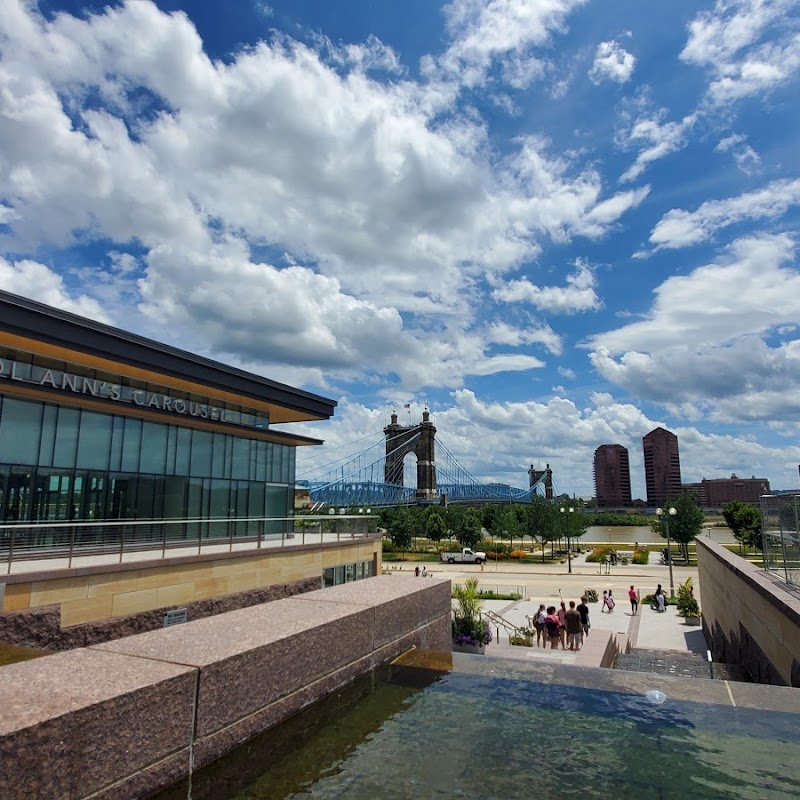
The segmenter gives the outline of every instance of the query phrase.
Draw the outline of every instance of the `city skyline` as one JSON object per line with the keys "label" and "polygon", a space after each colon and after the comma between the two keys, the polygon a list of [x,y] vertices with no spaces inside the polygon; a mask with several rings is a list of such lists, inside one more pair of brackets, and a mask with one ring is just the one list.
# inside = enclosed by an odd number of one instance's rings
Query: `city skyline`
{"label": "city skyline", "polygon": [[678,0],[668,5],[590,0],[411,0],[401,3],[252,0],[226,5],[204,0],[0,0],[0,288],[334,399],[339,403],[332,421],[298,426],[298,433],[327,442],[299,455],[298,475],[381,433],[395,410],[403,423],[417,422],[427,408],[443,442],[482,481],[526,486],[528,465],[552,465],[556,493],[593,495],[592,454],[603,441],[629,449],[633,497],[646,497],[641,438],[659,426],[678,435],[684,482],[740,474],[765,476],[776,489],[797,488],[800,457],[800,169],[796,145],[800,116],[800,2],[796,0]]}

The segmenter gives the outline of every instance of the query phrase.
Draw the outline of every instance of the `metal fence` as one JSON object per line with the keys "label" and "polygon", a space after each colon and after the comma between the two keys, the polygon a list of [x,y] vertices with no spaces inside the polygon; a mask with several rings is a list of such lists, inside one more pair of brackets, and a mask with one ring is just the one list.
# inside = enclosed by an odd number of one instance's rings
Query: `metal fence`
{"label": "metal fence", "polygon": [[760,498],[762,524],[764,563],[765,570],[795,586],[800,586],[800,495],[767,495]]}
{"label": "metal fence", "polygon": [[166,557],[253,549],[286,547],[343,541],[377,534],[377,517],[364,515],[304,516],[283,518],[227,518],[130,521],[126,520],[0,525],[0,561],[6,573],[157,559]]}

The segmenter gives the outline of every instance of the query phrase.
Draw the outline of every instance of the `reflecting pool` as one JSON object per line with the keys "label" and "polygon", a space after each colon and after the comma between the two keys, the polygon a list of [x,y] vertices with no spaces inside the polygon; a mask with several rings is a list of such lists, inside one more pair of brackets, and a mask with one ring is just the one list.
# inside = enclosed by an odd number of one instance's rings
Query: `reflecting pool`
{"label": "reflecting pool", "polygon": [[[456,670],[444,672],[414,667],[390,667],[372,674],[202,770],[188,782],[160,794],[159,799],[226,800],[264,800],[275,798],[546,798],[602,798],[606,800],[691,800],[695,798],[799,798],[800,730],[798,714],[675,700],[656,692],[636,694],[529,680],[502,674],[504,661],[492,659],[499,666],[489,675]],[[658,676],[651,677],[658,690]]]}

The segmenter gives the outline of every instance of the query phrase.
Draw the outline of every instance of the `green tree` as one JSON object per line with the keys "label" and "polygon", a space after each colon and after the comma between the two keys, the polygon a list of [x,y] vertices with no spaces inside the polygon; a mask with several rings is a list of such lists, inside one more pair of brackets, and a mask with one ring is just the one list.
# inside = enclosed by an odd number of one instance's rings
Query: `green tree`
{"label": "green tree", "polygon": [[409,509],[405,508],[394,508],[388,518],[388,531],[389,537],[395,547],[403,551],[408,550],[411,546],[415,530],[415,522]]}
{"label": "green tree", "polygon": [[494,515],[494,529],[489,531],[496,537],[504,540],[508,539],[513,550],[513,538],[523,539],[524,529],[519,520],[516,511],[511,507],[499,507],[498,513]]}
{"label": "green tree", "polygon": [[[665,504],[662,515],[657,515],[651,525],[652,529],[666,539],[668,523],[670,538],[679,544],[684,559],[688,562],[688,544],[701,533],[704,519],[703,511],[697,504],[692,493],[683,491]],[[677,514],[669,515],[669,508],[675,508]]]}
{"label": "green tree", "polygon": [[553,542],[559,538],[559,533],[556,516],[558,512],[553,504],[544,498],[536,496],[526,509],[524,533],[532,539],[537,538],[542,542],[542,561],[545,561],[544,546],[547,542]]}
{"label": "green tree", "polygon": [[726,523],[741,546],[760,549],[762,545],[761,526],[761,516],[760,511],[756,506],[739,501],[733,501],[723,505],[722,512]]}
{"label": "green tree", "polygon": [[447,535],[447,527],[442,517],[436,509],[427,516],[425,528],[425,532],[428,539],[437,543]]}
{"label": "green tree", "polygon": [[480,516],[476,510],[470,508],[464,511],[460,526],[455,535],[460,544],[464,547],[474,548],[483,539]]}

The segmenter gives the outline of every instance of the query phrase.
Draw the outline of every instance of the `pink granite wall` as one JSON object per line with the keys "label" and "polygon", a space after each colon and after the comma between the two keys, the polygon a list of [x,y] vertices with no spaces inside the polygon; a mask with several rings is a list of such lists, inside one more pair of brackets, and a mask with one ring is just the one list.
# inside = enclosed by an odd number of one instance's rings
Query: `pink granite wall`
{"label": "pink granite wall", "polygon": [[414,646],[438,650],[450,650],[450,581],[386,575],[297,596],[0,669],[0,796],[3,800],[21,798],[81,798],[100,791],[110,798],[138,797],[177,780],[188,771],[190,753],[196,769],[345,684]]}

